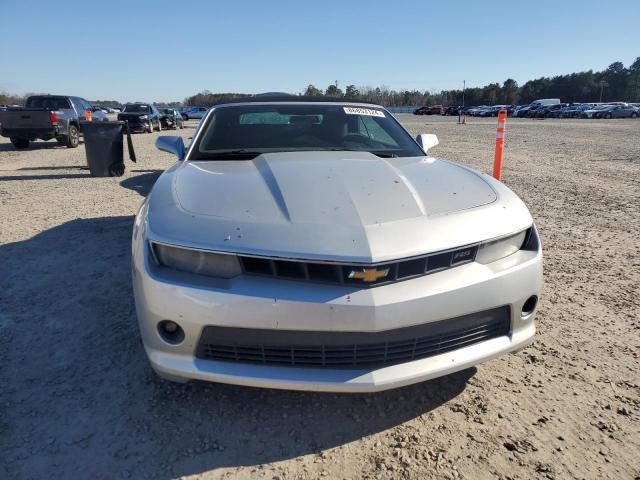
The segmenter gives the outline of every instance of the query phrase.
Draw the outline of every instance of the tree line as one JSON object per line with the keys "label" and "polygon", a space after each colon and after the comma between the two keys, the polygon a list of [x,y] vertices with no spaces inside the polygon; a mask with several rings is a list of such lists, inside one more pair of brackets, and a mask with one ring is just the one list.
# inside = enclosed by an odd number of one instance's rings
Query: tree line
{"label": "tree line", "polygon": [[[577,102],[606,102],[617,101],[640,102],[640,56],[629,67],[625,67],[622,62],[614,62],[604,70],[595,72],[591,70],[587,71],[551,77],[543,77],[531,80],[518,87],[516,80],[508,79],[501,84],[493,83],[480,88],[471,88],[464,90],[465,105],[496,104],[527,104],[534,100],[542,98],[560,98],[562,102],[572,103]],[[447,104],[461,105],[462,101],[462,90],[450,90],[441,92]]]}
{"label": "tree line", "polygon": [[[640,102],[640,56],[630,66],[625,67],[622,62],[615,62],[602,71],[588,71],[534,79],[520,85],[514,80],[510,78],[501,83],[491,83],[482,87],[473,87],[464,89],[464,105],[527,104],[539,98],[559,98],[564,102],[600,102],[617,101]],[[377,87],[348,85],[342,90],[337,82],[321,89],[310,83],[301,94],[308,96],[321,96],[336,97],[364,101],[392,107],[430,105],[463,105],[463,90],[459,89],[436,91],[422,90],[394,90],[384,86]],[[205,91],[184,99],[184,105],[207,106],[234,98],[240,98],[249,94],[223,93],[213,93]]]}

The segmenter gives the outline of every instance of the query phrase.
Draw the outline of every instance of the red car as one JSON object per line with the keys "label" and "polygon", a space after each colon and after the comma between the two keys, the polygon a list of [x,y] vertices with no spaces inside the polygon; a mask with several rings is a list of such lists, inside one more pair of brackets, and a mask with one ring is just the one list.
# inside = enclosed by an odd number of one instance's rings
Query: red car
{"label": "red car", "polygon": [[443,112],[443,106],[441,105],[435,105],[437,106],[433,106],[427,107],[427,106],[416,109],[413,113],[416,115],[441,115]]}

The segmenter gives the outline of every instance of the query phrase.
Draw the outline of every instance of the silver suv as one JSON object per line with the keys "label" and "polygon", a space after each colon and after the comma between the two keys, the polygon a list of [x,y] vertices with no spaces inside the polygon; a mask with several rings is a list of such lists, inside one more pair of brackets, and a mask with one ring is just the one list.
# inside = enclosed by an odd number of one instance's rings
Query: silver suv
{"label": "silver suv", "polygon": [[189,107],[189,108],[181,112],[183,117],[185,120],[194,119],[199,119],[203,118],[206,113],[208,109],[205,107]]}

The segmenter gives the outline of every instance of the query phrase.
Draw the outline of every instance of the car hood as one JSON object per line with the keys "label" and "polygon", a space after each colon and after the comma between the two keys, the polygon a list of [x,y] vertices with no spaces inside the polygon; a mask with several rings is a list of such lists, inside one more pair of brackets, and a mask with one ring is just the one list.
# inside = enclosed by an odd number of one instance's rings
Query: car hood
{"label": "car hood", "polygon": [[201,161],[189,162],[177,173],[175,181],[175,193],[180,206],[189,213],[239,220],[249,218],[268,223],[320,224],[325,225],[373,225],[429,215],[436,215],[475,207],[496,201],[496,194],[486,182],[472,172],[446,162],[428,163],[419,159],[383,159],[367,152],[350,152],[347,156],[342,152],[267,153],[248,161]]}
{"label": "car hood", "polygon": [[[177,165],[160,178],[152,194],[148,220],[150,236],[160,241],[217,250],[312,259],[316,258],[370,262],[415,255],[475,242],[479,236],[486,239],[530,226],[532,220],[526,211],[524,223],[507,226],[497,223],[488,229],[486,217],[481,214],[461,215],[489,207],[498,201],[496,187],[474,171],[448,162],[427,157],[383,159],[367,152],[293,152],[263,154],[252,160],[230,161],[188,161]],[[462,217],[474,220],[465,225]]]}

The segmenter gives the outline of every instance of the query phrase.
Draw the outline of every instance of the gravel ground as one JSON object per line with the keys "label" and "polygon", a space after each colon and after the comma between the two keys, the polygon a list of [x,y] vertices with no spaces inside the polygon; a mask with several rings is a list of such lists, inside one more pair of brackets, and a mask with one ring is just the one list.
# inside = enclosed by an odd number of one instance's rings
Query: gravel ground
{"label": "gravel ground", "polygon": [[[38,141],[27,151],[15,151],[6,138],[0,143],[0,479],[53,478],[96,479],[137,478],[299,478],[636,479],[640,471],[640,120],[594,121],[509,119],[503,180],[527,202],[539,228],[545,252],[545,286],[540,306],[536,342],[526,350],[451,376],[401,389],[372,395],[342,395],[263,390],[204,383],[176,385],[160,381],[150,369],[139,338],[130,281],[130,233],[134,214],[158,175],[173,162],[172,157],[153,148],[156,133],[134,136],[139,162],[129,163],[122,178],[90,178],[85,167],[84,146],[73,150]],[[441,144],[431,153],[490,172],[496,119],[472,119],[467,126],[457,126],[455,118],[399,116],[411,132],[437,133]],[[194,127],[192,121],[181,134],[188,138]]]}

